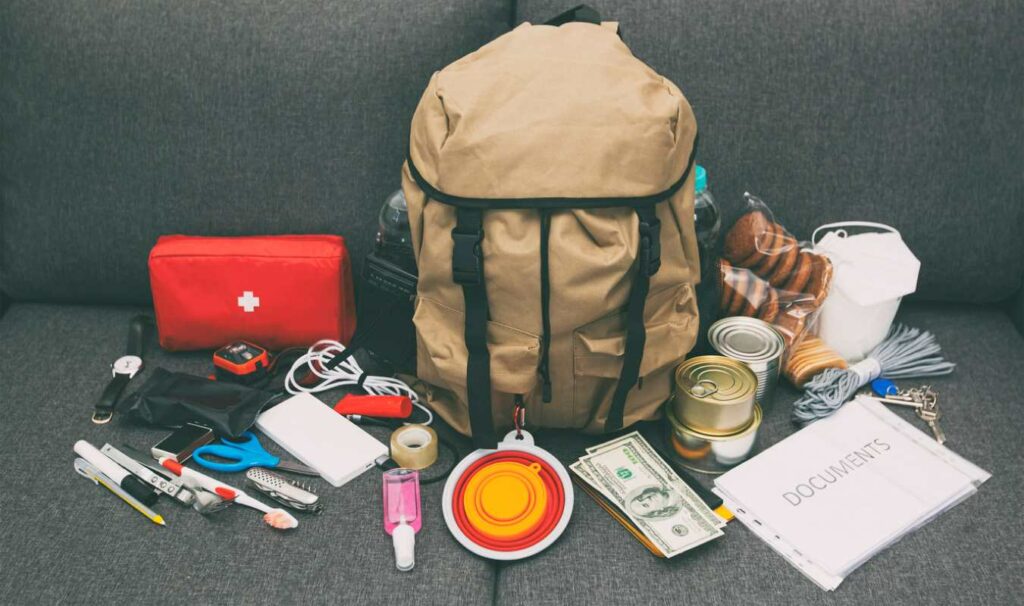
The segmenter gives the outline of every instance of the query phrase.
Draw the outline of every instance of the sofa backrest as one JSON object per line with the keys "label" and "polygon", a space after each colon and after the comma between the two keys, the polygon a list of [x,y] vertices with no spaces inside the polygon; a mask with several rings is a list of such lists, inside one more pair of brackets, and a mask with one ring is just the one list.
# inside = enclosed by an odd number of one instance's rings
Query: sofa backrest
{"label": "sofa backrest", "polygon": [[[240,0],[228,3],[184,3],[167,0],[113,4],[38,0],[0,3],[0,288],[16,300],[144,303],[149,297],[145,255],[160,234],[339,233],[346,237],[357,263],[370,248],[380,203],[398,184],[411,115],[431,73],[507,30],[511,20],[541,22],[573,3],[556,0],[454,0],[363,2],[356,0]],[[694,108],[701,131],[700,162],[708,168],[710,186],[729,218],[737,213],[745,189],[762,196],[791,230],[805,239],[817,225],[833,220],[866,219],[895,225],[922,261],[919,298],[988,302],[1006,298],[1021,286],[1024,264],[1024,60],[1024,6],[995,0],[828,1],[803,0],[763,3],[735,0],[590,0],[609,19],[618,20],[635,54],[682,87]]]}
{"label": "sofa backrest", "polygon": [[508,30],[511,13],[509,0],[448,0],[441,2],[334,0],[237,0],[230,2],[67,2],[63,0],[0,2],[0,286],[15,300],[143,303],[149,299],[146,255],[160,234],[226,235],[306,232],[337,233],[345,236],[357,263],[371,246],[376,229],[376,215],[387,194],[399,188],[411,116],[432,72]]}
{"label": "sofa backrest", "polygon": [[[701,134],[698,161],[707,168],[710,188],[730,219],[741,209],[744,190],[760,195],[798,237],[809,238],[814,228],[830,221],[862,219],[896,226],[923,264],[917,290],[919,298],[967,301],[1003,300],[1020,288],[1024,267],[1024,24],[1024,3],[998,0],[786,0],[774,3],[739,0],[586,0],[608,20],[619,21],[624,39],[638,57],[681,87],[693,106]],[[516,21],[542,22],[565,8],[565,0],[519,0]]]}

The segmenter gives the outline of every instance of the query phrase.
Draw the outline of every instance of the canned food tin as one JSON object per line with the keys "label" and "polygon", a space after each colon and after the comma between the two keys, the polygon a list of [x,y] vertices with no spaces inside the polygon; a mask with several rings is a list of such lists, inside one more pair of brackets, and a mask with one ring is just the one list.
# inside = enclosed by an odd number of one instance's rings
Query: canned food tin
{"label": "canned food tin", "polygon": [[708,338],[715,351],[722,355],[744,363],[752,370],[757,378],[756,400],[763,406],[769,405],[778,379],[785,343],[779,332],[768,323],[756,318],[740,316],[722,318],[709,327]]}
{"label": "canned food tin", "polygon": [[747,426],[753,417],[757,379],[751,369],[742,363],[723,356],[700,356],[685,361],[677,369],[675,375],[675,386],[672,404],[673,411],[680,422],[697,431],[711,435],[729,435]]}
{"label": "canned food tin", "polygon": [[753,416],[748,425],[736,433],[727,436],[705,434],[694,430],[681,423],[670,408],[666,410],[668,441],[672,446],[672,454],[678,463],[689,469],[703,473],[720,474],[745,461],[754,453],[762,417],[761,407],[755,404]]}

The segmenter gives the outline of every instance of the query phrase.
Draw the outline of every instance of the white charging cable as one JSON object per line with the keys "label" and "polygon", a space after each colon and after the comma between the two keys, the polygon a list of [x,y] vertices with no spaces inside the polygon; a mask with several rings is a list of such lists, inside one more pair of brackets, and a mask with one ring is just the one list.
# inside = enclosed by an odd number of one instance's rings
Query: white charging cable
{"label": "white charging cable", "polygon": [[[407,396],[413,405],[426,413],[427,419],[422,425],[430,425],[433,420],[433,414],[428,408],[420,403],[417,393],[407,384],[399,379],[390,377],[367,375],[353,356],[347,354],[347,348],[341,342],[330,340],[321,340],[316,343],[293,363],[285,379],[285,388],[290,394],[307,393],[317,393],[341,387],[359,387],[371,395]],[[316,384],[308,386],[302,385],[296,375],[300,370],[305,370],[320,380]],[[336,366],[327,370],[328,363],[337,356],[348,356]]]}

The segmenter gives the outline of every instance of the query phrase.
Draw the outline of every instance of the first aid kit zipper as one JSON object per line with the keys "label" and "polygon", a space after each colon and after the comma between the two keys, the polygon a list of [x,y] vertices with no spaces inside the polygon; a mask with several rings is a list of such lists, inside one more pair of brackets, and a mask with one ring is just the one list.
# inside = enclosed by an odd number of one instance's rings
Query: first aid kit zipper
{"label": "first aid kit zipper", "polygon": [[539,367],[542,383],[542,397],[544,403],[549,403],[552,398],[552,390],[549,367],[550,329],[550,309],[549,250],[550,219],[551,210],[540,210],[540,264],[542,321],[541,354]]}

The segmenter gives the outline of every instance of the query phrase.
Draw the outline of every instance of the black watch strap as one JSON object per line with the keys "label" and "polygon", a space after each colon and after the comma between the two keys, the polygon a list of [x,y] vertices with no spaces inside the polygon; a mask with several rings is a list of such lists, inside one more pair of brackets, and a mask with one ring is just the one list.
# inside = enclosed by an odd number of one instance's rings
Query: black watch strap
{"label": "black watch strap", "polygon": [[153,325],[153,321],[151,317],[140,315],[133,318],[130,324],[126,348],[126,355],[130,355],[143,357],[146,340],[149,330]]}
{"label": "black watch strap", "polygon": [[131,377],[126,374],[116,374],[103,391],[98,402],[96,403],[92,419],[95,424],[103,424],[108,423],[111,419],[117,402],[122,392],[129,382]]}
{"label": "black watch strap", "polygon": [[[105,388],[95,406],[92,418],[94,424],[107,424],[111,419],[121,394],[133,376],[132,375],[115,372],[111,381]],[[132,319],[129,326],[126,349],[126,356],[143,357],[146,342],[149,330],[153,325],[152,318],[140,314]]]}

